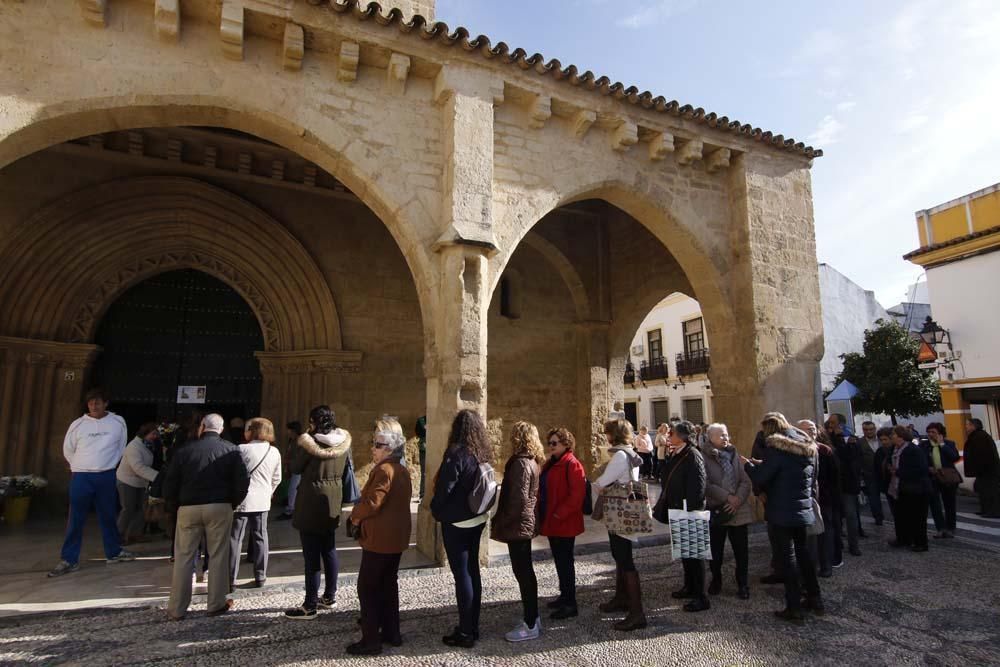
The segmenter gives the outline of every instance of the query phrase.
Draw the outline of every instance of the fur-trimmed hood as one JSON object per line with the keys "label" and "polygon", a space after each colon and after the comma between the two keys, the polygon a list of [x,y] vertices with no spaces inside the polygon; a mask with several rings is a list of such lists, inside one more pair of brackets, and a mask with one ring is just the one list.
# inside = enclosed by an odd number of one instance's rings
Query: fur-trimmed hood
{"label": "fur-trimmed hood", "polygon": [[790,429],[780,433],[776,433],[767,437],[766,442],[767,446],[793,455],[807,458],[811,460],[817,456],[818,449],[816,443],[807,435],[797,430]]}
{"label": "fur-trimmed hood", "polygon": [[297,445],[307,452],[312,457],[323,459],[332,459],[342,454],[350,448],[352,439],[349,432],[339,427],[326,434],[314,434],[304,433],[297,439]]}

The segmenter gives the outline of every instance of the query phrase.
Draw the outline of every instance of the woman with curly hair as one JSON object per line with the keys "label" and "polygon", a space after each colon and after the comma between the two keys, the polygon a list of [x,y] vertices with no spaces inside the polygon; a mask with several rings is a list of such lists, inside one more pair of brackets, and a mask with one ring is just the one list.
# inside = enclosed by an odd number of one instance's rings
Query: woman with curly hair
{"label": "woman with curly hair", "polygon": [[469,497],[479,477],[480,464],[492,462],[492,448],[488,440],[483,419],[476,411],[460,410],[453,421],[446,451],[434,481],[434,494],[430,505],[433,517],[441,524],[444,547],[454,579],[459,616],[459,624],[450,635],[443,636],[442,640],[446,645],[472,649],[479,636],[479,621],[482,590],[479,560],[480,541],[484,526],[489,517],[488,512],[476,515],[470,507]]}
{"label": "woman with curly hair", "polygon": [[538,638],[541,630],[538,609],[537,581],[532,562],[532,539],[537,534],[536,509],[541,465],[545,459],[537,428],[529,422],[521,421],[515,423],[511,431],[512,454],[505,466],[503,482],[499,497],[498,507],[491,524],[491,538],[507,544],[512,569],[519,586],[523,608],[523,620],[505,637],[508,641],[519,642]]}
{"label": "woman with curly hair", "polygon": [[541,472],[539,486],[539,516],[541,523],[539,532],[548,539],[558,577],[559,596],[547,604],[553,610],[549,617],[558,620],[577,616],[574,550],[576,537],[584,532],[583,503],[586,487],[586,479],[583,464],[574,456],[575,438],[567,428],[556,428],[548,433],[547,441],[549,458]]}

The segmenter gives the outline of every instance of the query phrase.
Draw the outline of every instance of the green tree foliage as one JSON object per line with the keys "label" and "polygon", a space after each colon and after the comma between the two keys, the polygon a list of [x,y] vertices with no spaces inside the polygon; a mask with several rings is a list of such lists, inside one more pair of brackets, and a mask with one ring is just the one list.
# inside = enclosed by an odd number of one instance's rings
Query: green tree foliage
{"label": "green tree foliage", "polygon": [[918,369],[919,341],[913,339],[905,329],[896,322],[879,319],[873,329],[866,330],[862,353],[849,353],[841,355],[844,364],[843,369],[836,379],[836,384],[846,379],[858,388],[859,394],[853,401],[856,411],[876,414],[888,414],[895,425],[897,416],[904,417],[925,415],[940,410],[940,394],[935,371]]}

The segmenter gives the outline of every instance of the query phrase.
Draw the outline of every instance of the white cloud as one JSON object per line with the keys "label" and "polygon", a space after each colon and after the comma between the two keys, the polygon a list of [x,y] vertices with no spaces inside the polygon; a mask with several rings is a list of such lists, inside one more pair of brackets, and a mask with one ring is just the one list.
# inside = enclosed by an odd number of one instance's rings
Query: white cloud
{"label": "white cloud", "polygon": [[897,51],[902,54],[910,54],[918,48],[922,40],[922,28],[928,17],[927,6],[926,2],[908,4],[893,20],[888,33],[888,43]]}
{"label": "white cloud", "polygon": [[617,20],[616,24],[621,27],[636,29],[647,27],[661,22],[671,17],[688,11],[697,5],[700,0],[658,0],[641,6],[633,12]]}
{"label": "white cloud", "polygon": [[841,53],[844,47],[842,38],[831,30],[824,28],[815,31],[807,36],[800,47],[800,53],[802,57],[818,60],[826,60]]}
{"label": "white cloud", "polygon": [[837,112],[842,112],[840,113],[848,112],[852,110],[857,106],[857,101],[849,100],[838,103],[835,108]]}
{"label": "white cloud", "polygon": [[845,126],[832,115],[826,115],[820,122],[816,130],[807,137],[808,141],[818,147],[828,146],[837,142],[840,135]]}
{"label": "white cloud", "polygon": [[914,131],[924,125],[929,121],[929,117],[921,112],[910,112],[902,119],[896,128],[896,132],[902,134]]}

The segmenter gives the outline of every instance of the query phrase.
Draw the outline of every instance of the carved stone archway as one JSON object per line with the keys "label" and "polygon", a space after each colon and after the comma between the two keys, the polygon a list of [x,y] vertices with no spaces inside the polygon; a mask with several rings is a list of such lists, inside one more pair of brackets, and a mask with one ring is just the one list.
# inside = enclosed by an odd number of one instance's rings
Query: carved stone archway
{"label": "carved stone archway", "polygon": [[25,385],[33,399],[34,411],[7,409],[0,414],[0,434],[7,446],[0,448],[0,461],[16,467],[18,471],[61,477],[59,438],[53,438],[77,409],[80,393],[97,349],[92,343],[104,311],[128,288],[159,273],[184,268],[198,269],[229,284],[250,304],[261,326],[265,349],[258,352],[263,380],[261,413],[281,425],[307,407],[340,374],[360,372],[361,352],[343,351],[339,315],[326,279],[308,252],[282,224],[238,196],[197,180],[177,177],[143,177],[110,182],[67,196],[33,214],[0,248],[0,310],[6,314],[0,322],[0,386]]}

